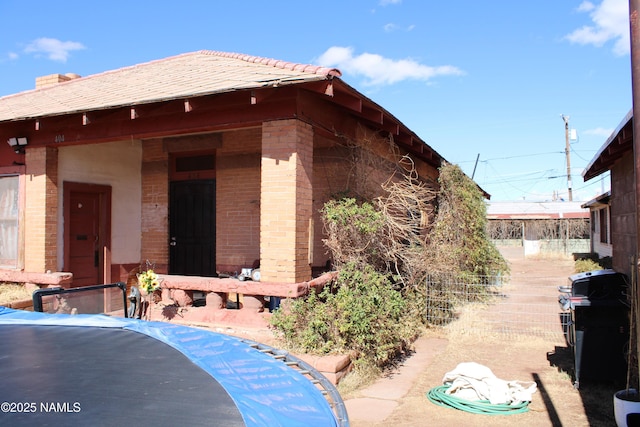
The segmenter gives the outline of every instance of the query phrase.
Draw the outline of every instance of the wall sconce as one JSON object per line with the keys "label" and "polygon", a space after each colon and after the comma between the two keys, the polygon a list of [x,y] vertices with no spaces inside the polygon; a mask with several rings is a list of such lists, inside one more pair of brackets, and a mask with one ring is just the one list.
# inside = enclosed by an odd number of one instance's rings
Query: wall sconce
{"label": "wall sconce", "polygon": [[26,137],[13,137],[9,139],[8,139],[7,143],[10,145],[17,154],[24,154],[24,147],[27,146],[28,142]]}

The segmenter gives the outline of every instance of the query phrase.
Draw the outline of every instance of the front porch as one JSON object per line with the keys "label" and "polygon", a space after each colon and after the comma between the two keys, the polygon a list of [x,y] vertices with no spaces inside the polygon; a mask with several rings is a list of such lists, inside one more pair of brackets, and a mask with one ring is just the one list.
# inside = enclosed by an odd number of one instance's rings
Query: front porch
{"label": "front porch", "polygon": [[[178,320],[182,322],[245,326],[265,328],[269,326],[270,313],[266,298],[297,298],[306,296],[310,291],[319,291],[336,277],[337,272],[328,272],[312,280],[296,283],[242,281],[235,278],[218,278],[171,275],[158,275],[162,281],[162,301],[151,304],[149,315],[150,320],[169,321]],[[205,294],[205,305],[196,303],[195,293]]]}
{"label": "front porch", "polygon": [[[199,327],[271,345],[276,343],[275,337],[270,329],[270,320],[272,313],[267,309],[265,297],[294,298],[303,297],[310,292],[319,291],[336,277],[337,272],[327,272],[312,280],[293,284],[270,282],[241,281],[235,278],[217,278],[186,276],[160,275],[162,282],[162,301],[152,302],[143,314],[146,319],[154,321]],[[22,283],[33,289],[53,287],[72,288],[72,274],[59,272],[38,274],[7,270],[0,270],[0,281]],[[336,355],[318,356],[301,354],[297,356],[323,374],[331,383],[336,384],[351,370],[352,366],[348,355]],[[115,302],[120,301],[119,310],[108,313],[119,318],[125,314],[122,308],[122,294],[105,292],[102,298]],[[19,310],[33,311],[33,301],[30,299],[2,305]],[[49,303],[43,305],[44,311],[65,313],[57,303],[50,304],[56,299],[48,299]],[[227,308],[227,300],[237,301],[229,296],[242,295],[242,302],[233,308]],[[206,294],[206,305],[201,305],[196,303],[195,292]],[[67,308],[81,315],[82,310],[73,310],[74,302],[70,299]]]}
{"label": "front porch", "polygon": [[[156,303],[152,303],[147,313],[150,320],[170,322],[174,321],[200,324],[219,325],[228,327],[241,326],[256,328],[268,328],[270,314],[267,299],[273,297],[284,299],[292,299],[306,296],[311,291],[319,291],[336,277],[337,272],[327,272],[312,280],[295,283],[245,281],[230,277],[211,277],[168,275],[159,275],[162,282],[162,300]],[[22,283],[34,289],[45,288],[73,288],[73,275],[67,272],[33,273],[0,269],[0,282]],[[131,295],[130,286],[136,286],[135,281],[127,283],[127,295]],[[197,300],[195,293],[204,294],[204,304]],[[32,309],[32,307],[21,306],[19,308]]]}

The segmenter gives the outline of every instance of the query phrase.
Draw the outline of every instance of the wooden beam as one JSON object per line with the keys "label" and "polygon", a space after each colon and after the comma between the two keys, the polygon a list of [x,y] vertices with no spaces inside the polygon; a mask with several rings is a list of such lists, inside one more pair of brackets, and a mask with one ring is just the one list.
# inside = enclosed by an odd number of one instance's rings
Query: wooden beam
{"label": "wooden beam", "polygon": [[166,152],[182,152],[198,150],[210,150],[222,148],[222,133],[206,133],[208,134],[189,135],[174,137],[168,137],[163,139],[163,150]]}
{"label": "wooden beam", "polygon": [[183,105],[182,101],[168,105],[135,106],[137,118],[132,121],[131,116],[132,107],[123,107],[119,109],[92,112],[90,126],[82,126],[82,114],[46,118],[40,119],[40,131],[34,131],[33,121],[14,122],[0,125],[0,134],[8,134],[7,138],[18,134],[27,136],[30,141],[30,146],[83,144],[116,141],[126,139],[140,139],[209,132],[226,129],[260,125],[263,121],[283,119],[296,117],[295,103],[290,99],[274,102],[259,103],[251,108],[247,108],[247,93],[244,93],[244,104],[230,105],[218,102],[199,103],[189,114],[185,114],[178,106]]}
{"label": "wooden beam", "polygon": [[370,106],[363,105],[360,112],[361,116],[374,123],[381,125],[384,123],[384,115],[382,110],[369,107]]}
{"label": "wooden beam", "polygon": [[333,98],[334,102],[344,107],[356,112],[360,113],[362,110],[362,100],[356,97],[351,96],[343,92],[334,92]]}
{"label": "wooden beam", "polygon": [[345,136],[351,139],[355,139],[356,119],[350,114],[345,112],[339,108],[331,101],[323,98],[312,92],[301,90],[299,92],[297,104],[297,116],[303,120],[313,124],[314,128],[322,129],[335,136],[336,134]]}

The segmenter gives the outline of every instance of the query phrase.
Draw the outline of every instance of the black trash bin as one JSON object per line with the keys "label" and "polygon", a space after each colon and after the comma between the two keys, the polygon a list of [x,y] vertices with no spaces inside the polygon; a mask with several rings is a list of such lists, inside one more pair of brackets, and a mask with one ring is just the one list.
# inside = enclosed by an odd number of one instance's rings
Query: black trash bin
{"label": "black trash bin", "polygon": [[560,294],[559,301],[562,308],[569,311],[569,324],[565,326],[566,341],[573,347],[574,358],[575,388],[579,388],[581,379],[587,379],[625,383],[627,368],[627,356],[629,336],[629,312],[627,300],[628,281],[625,275],[608,269],[576,274],[569,277],[569,285],[559,287]]}

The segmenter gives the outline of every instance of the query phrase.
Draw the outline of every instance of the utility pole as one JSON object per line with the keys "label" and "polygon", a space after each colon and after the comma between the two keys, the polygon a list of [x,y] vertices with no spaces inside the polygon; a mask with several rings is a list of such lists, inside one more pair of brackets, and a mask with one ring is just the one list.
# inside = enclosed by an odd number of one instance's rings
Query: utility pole
{"label": "utility pole", "polygon": [[[640,209],[640,125],[640,120],[634,120],[640,116],[640,4],[640,0],[629,0],[630,41],[631,65],[633,112],[633,139],[635,198],[636,207],[635,211],[636,229],[636,238],[635,257],[636,267],[631,274],[636,284],[636,292],[631,299],[634,304],[635,310],[631,313],[635,336],[636,345],[635,352],[636,356],[640,355],[640,339],[638,339],[638,299],[637,282],[639,273],[640,247]],[[638,362],[640,364],[640,358],[637,358]],[[640,369],[636,364],[635,368]]]}
{"label": "utility pole", "polygon": [[572,192],[571,166],[570,159],[570,149],[569,126],[569,116],[561,115],[562,118],[565,124],[565,150],[567,169],[568,196],[569,201],[573,201]]}
{"label": "utility pole", "polygon": [[473,180],[475,175],[476,169],[478,162],[480,154],[481,153],[478,153],[474,166],[472,175],[471,179]]}

